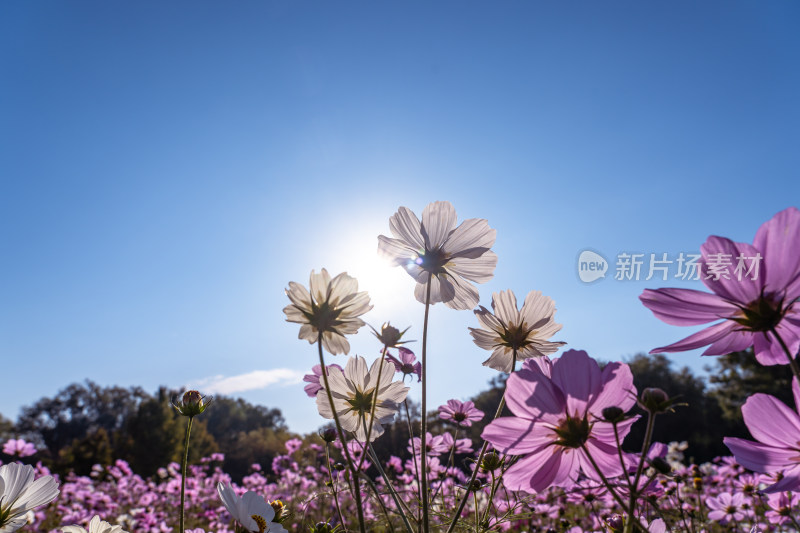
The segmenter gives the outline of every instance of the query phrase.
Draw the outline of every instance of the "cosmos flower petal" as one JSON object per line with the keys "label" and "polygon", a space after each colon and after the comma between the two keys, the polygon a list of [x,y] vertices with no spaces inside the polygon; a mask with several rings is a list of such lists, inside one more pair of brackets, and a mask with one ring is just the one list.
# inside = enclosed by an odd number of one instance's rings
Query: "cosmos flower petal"
{"label": "cosmos flower petal", "polygon": [[489,250],[494,245],[496,237],[496,230],[490,228],[486,219],[466,219],[451,233],[443,247],[444,251],[454,257],[466,257],[475,258]]}
{"label": "cosmos flower petal", "polygon": [[633,376],[629,366],[618,362],[611,362],[606,365],[601,372],[600,381],[600,391],[594,397],[591,403],[591,412],[598,418],[602,417],[602,410],[608,407],[614,406],[619,407],[626,412],[632,408],[636,401],[636,390],[633,383]]}
{"label": "cosmos flower petal", "polygon": [[578,412],[582,413],[586,412],[588,403],[593,399],[593,395],[599,391],[601,386],[601,374],[598,364],[585,351],[569,350],[553,363],[552,380],[566,396],[566,406],[569,413]]}
{"label": "cosmos flower petal", "polygon": [[537,425],[531,420],[519,417],[499,417],[486,426],[481,434],[481,438],[491,443],[494,448],[503,453],[517,455],[527,454],[545,446],[552,440],[552,430],[542,425]]}
{"label": "cosmos flower petal", "polygon": [[492,298],[492,307],[497,320],[506,324],[516,324],[520,322],[520,313],[517,307],[517,301],[513,291],[507,290],[493,293]]}
{"label": "cosmos flower petal", "polygon": [[563,413],[566,405],[566,400],[561,390],[547,377],[539,371],[535,371],[530,368],[531,360],[527,360],[520,370],[511,374],[508,379],[505,397],[508,407],[516,416],[531,419],[539,418],[545,421],[554,421],[559,414]]}
{"label": "cosmos flower petal", "polygon": [[389,222],[390,226],[390,230],[396,238],[407,243],[409,248],[418,252],[424,251],[425,246],[421,231],[421,226],[420,221],[412,211],[406,207],[400,207],[395,215],[391,216]]}
{"label": "cosmos flower petal", "polygon": [[[469,310],[473,308],[478,304],[479,298],[479,294],[475,286],[463,280],[456,276],[449,278],[452,282],[453,292],[452,298],[448,299],[442,298],[442,300],[447,307],[458,310]],[[442,287],[444,287],[446,282],[442,282]]]}
{"label": "cosmos flower petal", "polygon": [[403,266],[413,262],[419,255],[418,251],[408,246],[405,241],[399,240],[381,235],[377,237],[379,241],[378,248],[378,255],[390,262],[395,266]]}
{"label": "cosmos flower petal", "polygon": [[548,447],[528,455],[510,467],[503,477],[503,484],[510,490],[516,491],[541,492],[550,486],[558,473],[562,457],[561,449],[557,447]]}
{"label": "cosmos flower petal", "polygon": [[424,209],[422,215],[421,232],[423,236],[426,250],[437,250],[441,249],[450,233],[456,227],[457,216],[454,208],[450,202],[444,201],[438,201],[430,204]]}
{"label": "cosmos flower petal", "polygon": [[492,279],[497,263],[498,258],[494,252],[487,251],[478,257],[473,258],[459,257],[452,259],[448,266],[452,272],[464,278],[477,283],[485,283]]}
{"label": "cosmos flower petal", "polygon": [[650,354],[685,351],[695,349],[715,342],[731,332],[734,327],[736,327],[734,322],[726,321],[708,327],[681,340],[667,346],[656,348],[650,351]]}
{"label": "cosmos flower petal", "polygon": [[800,415],[773,396],[761,393],[756,393],[749,397],[742,407],[742,414],[746,425],[755,439],[765,444],[774,446],[798,449],[798,455],[800,455]]}
{"label": "cosmos flower petal", "polygon": [[685,326],[703,324],[733,315],[738,309],[734,304],[715,294],[690,289],[670,288],[645,289],[640,296],[640,300],[657,318],[671,325]]}
{"label": "cosmos flower petal", "polygon": [[793,299],[800,295],[800,255],[797,251],[800,247],[800,210],[794,207],[790,207],[778,213],[760,227],[756,234],[753,244],[756,249],[760,250],[763,256],[765,287],[767,291],[781,291],[786,290],[788,298]]}
{"label": "cosmos flower petal", "polygon": [[762,473],[779,471],[797,462],[798,451],[769,445],[744,439],[731,437],[724,437],[723,442],[729,449],[736,459],[737,463],[751,470]]}
{"label": "cosmos flower petal", "polygon": [[[758,252],[752,245],[744,243],[738,243],[724,237],[710,236],[701,247],[701,280],[710,290],[728,300],[736,302],[746,303],[758,299],[762,286],[761,281],[750,276],[742,275],[741,280],[733,273],[737,263],[737,258],[741,255],[748,257],[754,257]],[[721,263],[727,263],[725,275],[715,276],[711,267],[715,261],[715,257],[721,258]]]}

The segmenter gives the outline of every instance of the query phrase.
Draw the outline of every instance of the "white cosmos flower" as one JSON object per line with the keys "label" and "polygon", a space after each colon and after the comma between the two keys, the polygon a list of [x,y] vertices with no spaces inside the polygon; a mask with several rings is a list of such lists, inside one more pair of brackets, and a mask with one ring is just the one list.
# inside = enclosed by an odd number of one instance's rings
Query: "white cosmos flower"
{"label": "white cosmos flower", "polygon": [[[377,390],[377,402],[375,410],[375,416],[370,435],[372,442],[384,432],[382,425],[391,422],[401,403],[406,397],[409,390],[401,381],[392,381],[395,371],[394,365],[384,359],[379,384],[378,375],[382,358],[378,358],[367,371],[367,363],[363,357],[356,356],[349,358],[344,370],[333,367],[328,367],[328,377],[335,408],[342,426],[345,430],[355,433],[356,439],[362,442],[367,440],[367,429],[370,425],[372,404]],[[325,387],[317,393],[317,405],[320,415],[327,419],[334,419]]]}
{"label": "white cosmos flower", "polygon": [[120,525],[112,525],[107,522],[101,520],[99,516],[95,515],[90,521],[88,530],[80,526],[76,525],[62,527],[61,530],[64,533],[126,533]]}
{"label": "white cosmos flower", "polygon": [[299,338],[307,340],[312,344],[318,341],[319,333],[322,332],[322,343],[324,348],[333,355],[349,353],[350,345],[344,335],[357,333],[358,329],[366,324],[358,317],[371,309],[368,293],[358,291],[358,284],[356,279],[343,272],[332,279],[324,267],[319,274],[312,270],[310,277],[310,291],[298,283],[290,282],[286,293],[292,303],[283,309],[288,321],[301,324]]}
{"label": "white cosmos flower", "polygon": [[512,372],[513,350],[517,350],[517,361],[551,354],[567,343],[547,340],[563,326],[554,322],[555,305],[553,300],[538,291],[528,292],[521,310],[517,309],[516,297],[510,289],[493,294],[491,303],[494,314],[481,305],[475,312],[482,328],[469,328],[475,343],[480,347],[494,352],[482,365],[504,372]]}
{"label": "white cosmos flower", "polygon": [[217,489],[222,502],[232,517],[248,531],[254,533],[289,533],[282,525],[274,522],[275,512],[271,505],[263,497],[252,491],[248,491],[241,497],[237,496],[232,487],[218,482]]}
{"label": "white cosmos flower", "polygon": [[430,204],[423,210],[421,222],[409,208],[401,207],[390,219],[390,229],[395,239],[379,235],[378,252],[397,266],[403,266],[416,281],[415,298],[425,304],[427,279],[431,274],[431,303],[442,302],[452,309],[473,309],[479,301],[478,290],[469,282],[483,283],[491,280],[498,258],[490,249],[496,239],[496,231],[490,228],[485,219],[468,219],[456,226],[457,219],[455,210],[449,202],[439,201]]}
{"label": "white cosmos flower", "polygon": [[18,530],[27,523],[26,515],[30,510],[53,501],[59,494],[58,485],[52,476],[47,475],[34,480],[34,469],[29,465],[24,465],[17,463],[11,463],[0,466],[0,533],[8,533]]}

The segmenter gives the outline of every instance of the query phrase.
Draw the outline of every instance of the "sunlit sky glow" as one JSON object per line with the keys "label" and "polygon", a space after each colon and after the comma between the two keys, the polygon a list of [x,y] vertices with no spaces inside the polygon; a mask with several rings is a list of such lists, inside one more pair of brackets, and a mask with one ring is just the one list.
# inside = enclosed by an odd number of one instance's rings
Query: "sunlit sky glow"
{"label": "sunlit sky glow", "polygon": [[[479,288],[483,305],[489,306],[492,292],[512,288],[521,300],[534,288],[556,299],[559,339],[600,359],[616,360],[683,338],[694,330],[661,324],[637,299],[644,287],[701,285],[673,280],[579,282],[575,263],[579,251],[592,247],[613,262],[618,252],[663,253],[695,252],[711,233],[750,243],[759,225],[800,198],[800,70],[799,4],[795,2],[450,2],[258,2],[3,2],[0,6],[0,239],[0,353],[4,378],[0,414],[15,419],[21,407],[87,377],[103,385],[199,386],[281,409],[293,431],[312,431],[322,423],[300,380],[316,361],[316,348],[297,338],[298,326],[284,322],[285,288],[290,280],[307,284],[310,270],[349,271],[370,292],[375,308],[364,318],[377,328],[386,319],[421,340],[423,307],[413,299],[413,280],[399,268],[389,268],[376,257],[378,234],[389,234],[388,218],[403,204],[419,214],[430,201],[449,200],[463,218],[486,218],[497,231],[495,278]],[[430,315],[430,402],[432,406],[479,392],[496,372],[479,365],[489,355],[472,344],[467,328],[477,324],[472,313],[436,306]],[[353,352],[372,359],[379,349],[366,328],[352,339]],[[696,352],[671,356],[698,371],[709,361]]]}

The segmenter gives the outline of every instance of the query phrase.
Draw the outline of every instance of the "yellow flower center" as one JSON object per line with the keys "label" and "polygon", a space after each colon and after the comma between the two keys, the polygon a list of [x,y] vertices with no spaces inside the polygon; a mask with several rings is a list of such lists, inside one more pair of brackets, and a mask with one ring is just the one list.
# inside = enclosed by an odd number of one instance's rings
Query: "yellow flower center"
{"label": "yellow flower center", "polygon": [[259,529],[259,533],[264,533],[267,529],[267,522],[264,518],[259,515],[254,514],[250,516],[256,523]]}

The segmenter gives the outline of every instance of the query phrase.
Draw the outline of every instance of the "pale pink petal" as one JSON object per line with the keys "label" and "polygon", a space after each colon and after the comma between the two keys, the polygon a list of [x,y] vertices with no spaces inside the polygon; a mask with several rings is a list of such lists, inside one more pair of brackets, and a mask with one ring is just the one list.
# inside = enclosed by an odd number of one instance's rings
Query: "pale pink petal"
{"label": "pale pink petal", "polygon": [[601,374],[598,364],[585,351],[573,350],[567,350],[562,356],[553,363],[552,380],[566,396],[566,406],[569,414],[577,413],[582,416],[587,410],[587,404],[591,401],[593,396],[600,391],[601,381]]}
{"label": "pale pink petal", "polygon": [[743,439],[731,437],[725,437],[723,440],[724,444],[728,447],[738,463],[746,468],[756,472],[767,473],[781,470],[796,462],[798,454],[797,450],[778,448],[760,443]]}
{"label": "pale pink petal", "polygon": [[509,468],[503,477],[503,482],[507,489],[514,491],[541,492],[550,486],[558,473],[561,460],[561,447],[553,446],[527,456]]}
{"label": "pale pink petal", "polygon": [[749,397],[742,407],[742,414],[745,422],[752,436],[757,440],[765,444],[780,447],[793,448],[798,449],[800,440],[800,416],[773,396],[761,393],[756,393]]}
{"label": "pale pink petal", "polygon": [[767,290],[776,292],[786,290],[788,298],[798,297],[797,293],[800,288],[800,255],[798,251],[800,247],[800,211],[793,206],[778,213],[760,227],[756,234],[753,245],[762,253],[763,260],[759,274],[764,276],[764,285]]}
{"label": "pale pink petal", "polygon": [[516,416],[535,420],[540,418],[544,421],[557,423],[559,418],[564,412],[566,400],[560,389],[554,385],[552,381],[534,366],[530,359],[525,362],[520,370],[511,374],[508,379],[505,397],[507,405]]}
{"label": "pale pink petal", "polygon": [[430,204],[424,209],[422,215],[421,232],[425,242],[425,249],[428,251],[433,251],[441,248],[449,234],[456,226],[457,218],[455,210],[450,202],[444,201],[438,201]]}
{"label": "pale pink petal", "polygon": [[557,438],[549,426],[519,417],[501,417],[488,424],[481,434],[481,438],[491,443],[494,448],[501,452],[516,455],[528,454],[547,445]]}
{"label": "pale pink petal", "polygon": [[469,257],[476,258],[488,251],[494,244],[496,236],[496,230],[490,228],[486,219],[466,219],[449,235],[443,247],[443,251],[452,257]]}
{"label": "pale pink petal", "polygon": [[689,289],[671,288],[663,288],[661,289],[645,289],[639,298],[642,303],[659,319],[669,324],[683,326],[704,324],[712,321],[731,316],[739,310],[735,305],[716,294]]}
{"label": "pale pink petal", "polygon": [[790,491],[797,491],[800,487],[800,464],[783,471],[783,478],[776,483],[766,488],[763,492],[770,494],[772,493]]}
{"label": "pale pink petal", "polygon": [[[730,301],[745,305],[757,299],[760,295],[762,286],[761,279],[753,280],[751,276],[741,274],[741,281],[734,272],[737,265],[737,258],[740,254],[749,257],[754,257],[759,252],[752,246],[745,243],[737,243],[723,237],[711,236],[701,247],[702,258],[699,262],[701,266],[701,281],[715,293]],[[708,265],[715,263],[714,255],[718,260],[715,264],[730,264],[724,268],[729,279],[724,276],[720,276],[715,280]]]}
{"label": "pale pink petal", "polygon": [[421,229],[420,221],[412,211],[406,207],[400,207],[395,215],[391,216],[389,222],[390,226],[390,230],[394,236],[404,242],[409,248],[414,250],[419,253],[424,252],[424,244]]}
{"label": "pale pink petal", "polygon": [[737,325],[731,321],[725,321],[711,326],[710,326],[679,341],[667,346],[656,348],[650,351],[650,354],[685,351],[695,349],[715,342],[729,334]]}
{"label": "pale pink petal", "polygon": [[602,410],[607,407],[614,406],[619,407],[626,412],[632,408],[636,401],[636,389],[633,384],[633,377],[630,369],[628,365],[617,362],[612,362],[605,366],[601,374],[601,390],[594,398],[590,406],[590,411],[598,418],[602,417]]}

